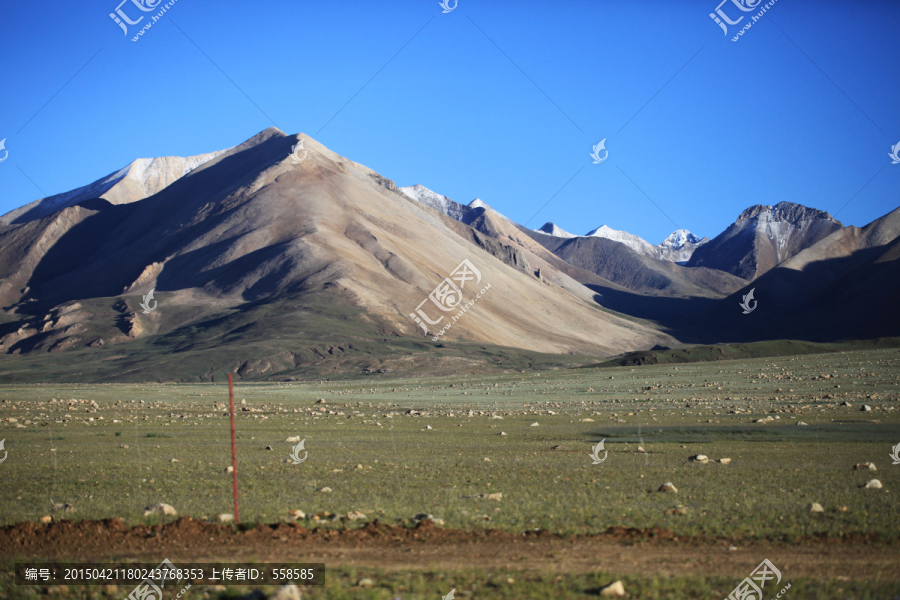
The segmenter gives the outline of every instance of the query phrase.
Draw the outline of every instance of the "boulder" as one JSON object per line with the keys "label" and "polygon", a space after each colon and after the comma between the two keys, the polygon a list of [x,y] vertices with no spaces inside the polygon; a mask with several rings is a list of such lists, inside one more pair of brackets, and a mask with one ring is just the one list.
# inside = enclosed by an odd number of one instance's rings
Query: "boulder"
{"label": "boulder", "polygon": [[168,504],[163,503],[159,503],[144,509],[144,516],[158,515],[167,516],[177,516],[178,513],[174,507]]}
{"label": "boulder", "polygon": [[626,595],[623,583],[618,580],[602,588],[599,593],[600,596],[609,596],[622,597]]}

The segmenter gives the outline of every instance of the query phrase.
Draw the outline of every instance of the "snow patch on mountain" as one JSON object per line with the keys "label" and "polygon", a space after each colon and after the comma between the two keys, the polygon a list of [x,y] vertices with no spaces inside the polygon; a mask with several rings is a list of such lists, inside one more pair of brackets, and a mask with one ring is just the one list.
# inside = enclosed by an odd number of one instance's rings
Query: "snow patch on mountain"
{"label": "snow patch on mountain", "polygon": [[[125,167],[90,184],[70,191],[37,200],[14,210],[0,217],[0,223],[10,224],[23,215],[27,221],[38,219],[68,207],[90,199],[102,198],[113,204],[123,204],[143,199],[158,192],[200,166],[231,150],[227,149],[189,157],[162,157],[137,159]],[[116,187],[124,183],[125,191],[117,194]]]}
{"label": "snow patch on mountain", "polygon": [[699,238],[686,229],[679,229],[670,234],[659,246],[654,246],[639,236],[603,225],[587,233],[585,237],[600,237],[621,243],[638,253],[652,258],[679,263],[686,262],[697,247],[709,241],[707,237]]}
{"label": "snow patch on mountain", "polygon": [[660,250],[638,236],[624,231],[612,229],[606,225],[604,225],[587,233],[585,237],[599,237],[609,239],[623,244],[633,250],[641,254],[655,258],[660,254]]}
{"label": "snow patch on mountain", "polygon": [[552,222],[547,222],[540,228],[534,230],[535,232],[564,238],[574,238],[579,236],[570,233],[560,228]]}
{"label": "snow patch on mountain", "polygon": [[420,184],[416,184],[412,186],[399,187],[396,189],[406,196],[433,208],[458,221],[468,224],[480,214],[475,212],[478,209],[489,211],[507,220],[512,222],[509,218],[496,211],[480,199],[476,198],[467,205],[461,204],[431,190]]}
{"label": "snow patch on mountain", "polygon": [[456,202],[445,196],[439,194],[431,190],[420,184],[416,184],[411,186],[397,188],[401,193],[410,198],[431,207],[456,220],[463,221],[471,210],[470,208],[462,204]]}

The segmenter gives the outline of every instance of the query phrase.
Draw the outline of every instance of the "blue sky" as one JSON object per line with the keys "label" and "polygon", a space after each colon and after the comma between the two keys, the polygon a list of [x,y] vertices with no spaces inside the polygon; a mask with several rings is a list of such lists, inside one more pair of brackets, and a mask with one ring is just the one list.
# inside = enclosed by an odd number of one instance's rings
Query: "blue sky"
{"label": "blue sky", "polygon": [[[10,155],[0,166],[0,212],[92,182],[140,157],[198,154],[235,145],[273,124],[288,133],[307,133],[335,151],[405,185],[420,183],[465,204],[477,196],[507,216],[535,228],[549,220],[577,234],[604,224],[659,242],[677,226],[712,238],[749,206],[787,200],[830,211],[846,224],[863,225],[900,205],[900,165],[892,165],[887,153],[900,139],[900,65],[896,50],[900,2],[806,2],[780,0],[735,43],[730,39],[757,11],[742,13],[729,1],[722,8],[732,19],[748,14],[726,37],[709,16],[718,1],[479,2],[460,0],[454,11],[443,15],[437,1],[312,3],[180,0],[135,43],[109,17],[119,0],[81,3],[4,2],[0,8],[1,136]],[[588,152],[604,137],[610,157],[594,166]],[[121,7],[134,20],[140,13],[129,0]]]}

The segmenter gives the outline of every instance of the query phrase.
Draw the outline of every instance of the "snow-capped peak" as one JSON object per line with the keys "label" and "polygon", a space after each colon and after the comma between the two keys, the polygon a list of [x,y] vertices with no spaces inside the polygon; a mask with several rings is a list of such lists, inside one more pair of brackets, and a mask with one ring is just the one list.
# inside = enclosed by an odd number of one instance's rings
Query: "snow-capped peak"
{"label": "snow-capped peak", "polygon": [[570,233],[560,228],[552,222],[547,222],[540,228],[534,230],[535,232],[564,238],[574,238],[579,236]]}
{"label": "snow-capped peak", "polygon": [[658,252],[654,252],[654,247],[649,243],[638,236],[627,232],[613,229],[603,224],[602,226],[587,233],[585,237],[599,237],[609,239],[623,244],[635,251],[641,254],[657,257]]}
{"label": "snow-capped peak", "polygon": [[703,243],[703,240],[685,229],[677,229],[666,238],[659,246],[665,248],[670,248],[674,250],[680,249],[687,245],[699,245]]}

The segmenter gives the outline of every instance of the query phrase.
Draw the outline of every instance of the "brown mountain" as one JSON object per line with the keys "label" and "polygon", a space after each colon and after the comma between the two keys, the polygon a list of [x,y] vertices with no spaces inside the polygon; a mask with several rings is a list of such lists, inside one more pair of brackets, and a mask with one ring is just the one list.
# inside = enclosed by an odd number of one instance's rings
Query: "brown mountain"
{"label": "brown mountain", "polygon": [[[606,356],[674,341],[653,328],[596,308],[591,291],[536,257],[542,276],[537,276],[526,252],[485,235],[395,191],[393,182],[303,136],[290,136],[271,128],[195,168],[147,198],[120,204],[84,201],[35,220],[0,227],[0,300],[7,309],[0,330],[0,347],[6,352],[0,370],[18,374],[45,367],[42,357],[54,353],[53,365],[75,364],[87,379],[164,378],[201,379],[222,368],[250,377],[292,373],[312,364],[324,365],[338,355],[360,368],[404,356],[460,367],[475,360],[463,357],[460,344],[489,345],[495,355],[504,347],[528,352]],[[436,329],[450,322],[450,313],[443,313],[427,298],[466,259],[480,272],[479,289],[490,286],[438,342],[431,341]],[[426,334],[410,316],[422,302],[429,319],[444,318]],[[292,147],[304,137],[306,156],[298,165],[291,158]],[[138,305],[152,289],[158,306],[146,315]],[[462,294],[475,301],[472,281]]]}
{"label": "brown mountain", "polygon": [[705,267],[721,270],[751,281],[773,268],[777,265],[832,233],[842,228],[842,224],[823,211],[788,202],[781,202],[774,206],[756,205],[744,211],[734,223],[718,236],[695,250],[686,266],[691,267]]}

